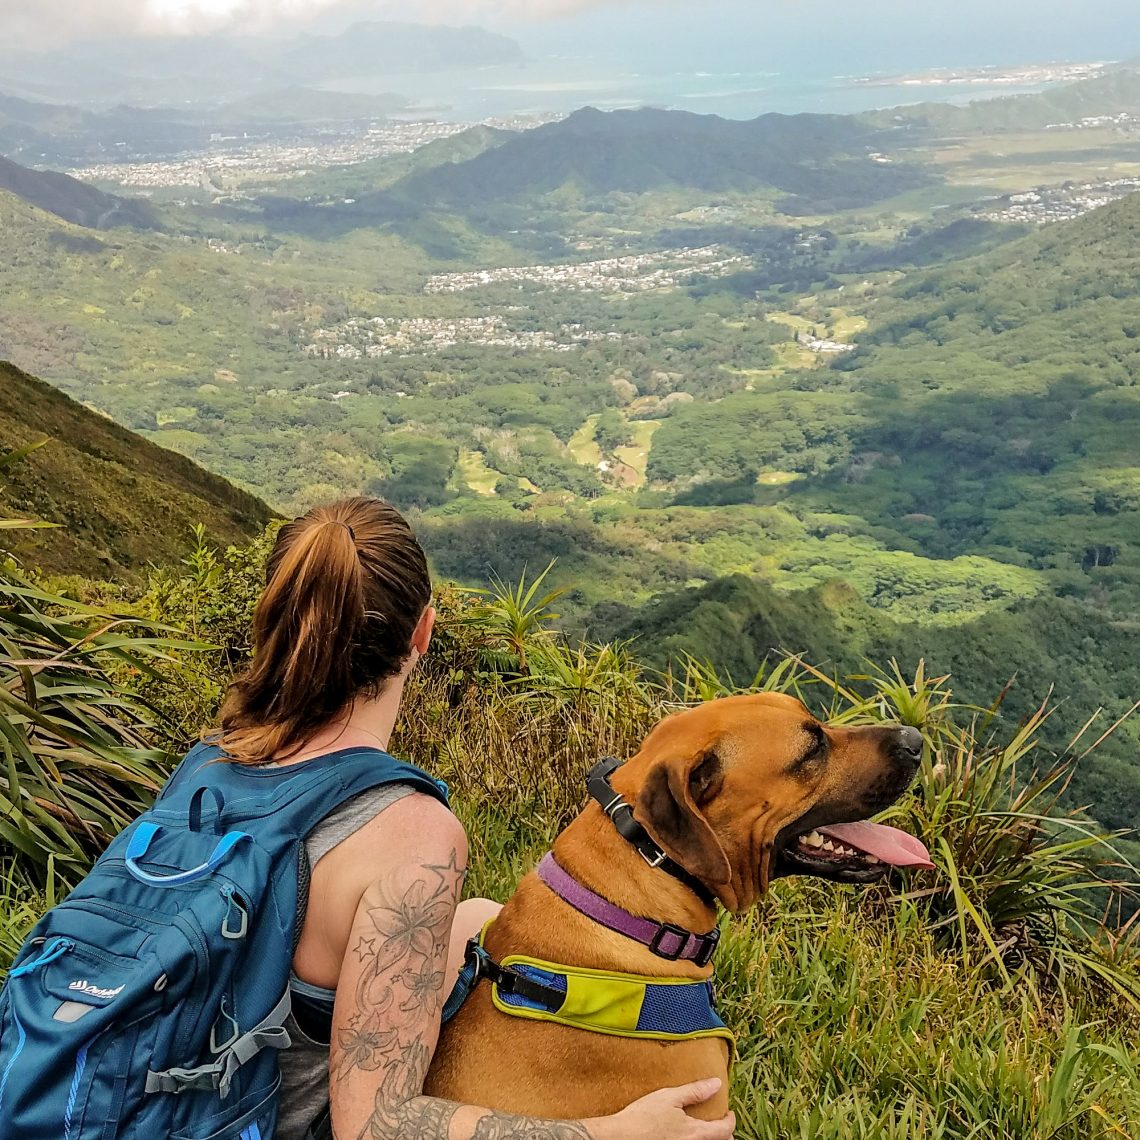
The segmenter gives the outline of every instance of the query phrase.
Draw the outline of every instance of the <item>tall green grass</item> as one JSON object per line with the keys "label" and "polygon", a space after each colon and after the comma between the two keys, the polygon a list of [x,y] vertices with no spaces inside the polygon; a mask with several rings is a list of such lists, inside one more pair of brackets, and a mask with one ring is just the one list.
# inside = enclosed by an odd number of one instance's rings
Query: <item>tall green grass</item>
{"label": "tall green grass", "polygon": [[[869,888],[836,887],[809,880],[779,881],[757,911],[725,919],[718,981],[724,1012],[741,1041],[733,1092],[743,1138],[820,1140],[1140,1137],[1140,959],[1136,926],[1119,921],[1135,898],[1137,875],[1084,815],[1062,806],[1062,793],[1077,756],[1047,757],[1038,744],[1047,708],[1020,725],[1004,726],[999,709],[961,708],[946,677],[904,676],[894,664],[853,678],[834,678],[796,658],[783,659],[741,688],[697,660],[682,660],[664,676],[647,671],[627,646],[567,644],[552,630],[541,578],[474,594],[445,589],[438,598],[442,618],[433,652],[413,678],[392,750],[448,779],[472,844],[471,892],[505,899],[583,802],[583,774],[599,755],[629,756],[658,718],[703,700],[763,688],[797,693],[822,717],[843,722],[904,721],[922,729],[927,745],[918,782],[890,814],[928,843],[938,867]],[[32,595],[27,582],[2,605],[32,621],[40,655],[32,683],[58,666],[84,665],[74,679],[106,697],[99,724],[114,737],[87,748],[65,716],[72,762],[57,767],[55,794],[100,835],[121,824],[129,806],[119,798],[114,817],[85,791],[94,774],[118,780],[137,763],[146,781],[123,783],[142,804],[162,773],[138,749],[177,749],[212,716],[225,684],[249,651],[244,639],[265,548],[216,554],[200,546],[181,572],[157,575],[140,609],[148,620],[187,630],[194,640],[150,645],[143,627],[126,627],[140,645],[84,640],[115,635],[54,600]],[[69,827],[36,831],[36,851],[11,850],[0,894],[0,965],[56,881],[50,865],[90,855]],[[0,676],[26,700],[25,648],[0,643]],[[9,718],[6,736],[41,739],[38,720]],[[123,680],[146,697],[122,695]],[[145,671],[131,655],[146,648]]]}
{"label": "tall green grass", "polygon": [[[191,644],[134,617],[114,615],[55,594],[25,574],[0,552],[0,833],[8,869],[43,880],[56,872],[74,880],[109,839],[153,799],[171,759],[161,747],[152,711],[133,689],[135,679],[159,677],[155,666],[193,648]],[[19,520],[0,520],[7,531],[33,525]]]}

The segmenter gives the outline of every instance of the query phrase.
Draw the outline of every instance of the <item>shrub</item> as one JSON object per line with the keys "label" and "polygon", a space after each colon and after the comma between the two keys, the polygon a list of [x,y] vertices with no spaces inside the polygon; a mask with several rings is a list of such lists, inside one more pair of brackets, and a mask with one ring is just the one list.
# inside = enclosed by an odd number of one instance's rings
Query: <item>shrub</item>
{"label": "shrub", "polygon": [[4,763],[0,770],[0,834],[19,867],[43,879],[51,857],[62,876],[73,879],[116,832],[149,804],[168,769],[169,756],[154,744],[155,714],[138,695],[122,685],[123,678],[153,675],[155,661],[188,647],[141,621],[117,617],[48,593],[11,567],[0,568],[0,742]]}

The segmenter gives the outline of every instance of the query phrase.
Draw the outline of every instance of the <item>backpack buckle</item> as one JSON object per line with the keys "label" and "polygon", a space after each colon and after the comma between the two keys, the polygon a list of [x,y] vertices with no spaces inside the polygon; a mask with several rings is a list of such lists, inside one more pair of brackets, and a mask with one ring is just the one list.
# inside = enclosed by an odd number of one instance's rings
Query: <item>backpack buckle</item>
{"label": "backpack buckle", "polygon": [[[240,898],[231,886],[225,886],[222,893],[228,904],[221,926],[221,936],[228,940],[241,940],[247,935],[249,923],[249,912],[241,903]],[[238,916],[238,923],[236,928],[231,925],[231,916],[235,910]]]}

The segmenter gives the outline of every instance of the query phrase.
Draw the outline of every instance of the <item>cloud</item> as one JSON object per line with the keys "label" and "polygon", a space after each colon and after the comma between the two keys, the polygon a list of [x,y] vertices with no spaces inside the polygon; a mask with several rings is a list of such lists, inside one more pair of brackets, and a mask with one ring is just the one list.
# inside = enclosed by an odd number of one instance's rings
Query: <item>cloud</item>
{"label": "cloud", "polygon": [[372,0],[138,0],[0,0],[3,35],[7,48],[42,49],[80,40],[167,35],[196,35],[230,31],[261,32],[302,27],[321,16],[343,12],[358,18],[397,19],[436,23],[467,23],[542,20],[605,5],[620,5],[624,0]]}

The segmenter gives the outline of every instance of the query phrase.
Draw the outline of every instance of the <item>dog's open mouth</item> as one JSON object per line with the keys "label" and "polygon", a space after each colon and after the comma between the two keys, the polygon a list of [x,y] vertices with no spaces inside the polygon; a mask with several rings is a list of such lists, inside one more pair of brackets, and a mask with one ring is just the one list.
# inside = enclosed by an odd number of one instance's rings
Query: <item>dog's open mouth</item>
{"label": "dog's open mouth", "polygon": [[928,849],[918,839],[899,829],[866,821],[820,826],[796,836],[779,856],[785,872],[804,873],[851,882],[866,882],[882,876],[891,867],[933,868]]}

